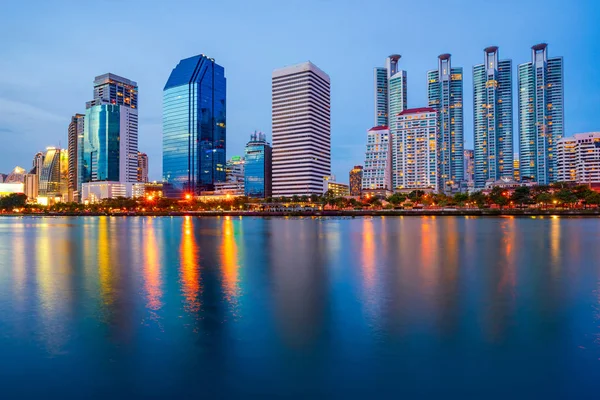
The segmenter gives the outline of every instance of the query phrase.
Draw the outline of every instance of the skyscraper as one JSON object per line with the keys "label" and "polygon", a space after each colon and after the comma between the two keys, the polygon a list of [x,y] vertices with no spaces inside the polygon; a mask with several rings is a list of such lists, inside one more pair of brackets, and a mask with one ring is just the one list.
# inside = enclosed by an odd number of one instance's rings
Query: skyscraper
{"label": "skyscraper", "polygon": [[80,139],[84,134],[84,124],[85,114],[75,114],[71,119],[68,128],[68,200],[71,202],[79,202],[79,194],[77,185],[78,175],[78,146]]}
{"label": "skyscraper", "polygon": [[77,191],[81,195],[81,184],[88,182],[104,181],[127,182],[137,182],[138,124],[138,115],[137,102],[138,90],[137,83],[113,74],[109,73],[95,77],[94,83],[94,99],[86,103],[86,110],[83,134],[77,144],[78,158],[78,174]]}
{"label": "skyscraper", "polygon": [[520,173],[522,179],[527,178],[542,184],[548,184],[557,181],[556,164],[556,144],[564,136],[564,100],[563,61],[562,57],[548,58],[547,44],[539,44],[532,47],[532,61],[518,66],[519,106],[519,133]]}
{"label": "skyscraper", "polygon": [[580,184],[593,184],[597,187],[600,182],[600,132],[592,132],[578,134],[560,139],[555,143],[556,151],[556,180],[562,182],[576,182]]}
{"label": "skyscraper", "polygon": [[389,129],[384,126],[376,126],[367,131],[367,141],[365,157],[365,164],[362,173],[362,192],[371,195],[379,195],[386,196],[393,191],[392,180],[392,166],[391,137]]}
{"label": "skyscraper", "polygon": [[140,182],[147,183],[148,181],[148,167],[149,169],[148,161],[148,157],[146,153],[138,152],[138,162],[137,177],[137,181]]}
{"label": "skyscraper", "polygon": [[271,197],[272,191],[271,185],[272,181],[271,170],[272,148],[266,140],[266,136],[261,132],[254,132],[250,137],[250,141],[246,144],[245,151],[244,185],[245,195],[249,197],[262,198],[266,198]]}
{"label": "skyscraper", "polygon": [[224,182],[226,177],[226,79],[223,67],[217,64],[215,60],[202,54],[182,60],[173,70],[163,90],[163,180],[165,184],[165,195],[171,197],[181,197],[188,193],[199,194],[203,191],[213,191],[215,182]]}
{"label": "skyscraper", "polygon": [[394,53],[387,58],[385,67],[376,67],[374,70],[374,76],[375,126],[384,126],[389,127],[390,116],[400,112],[407,107],[407,76],[406,71],[398,70],[398,62],[401,56]]}
{"label": "skyscraper", "polygon": [[473,187],[474,179],[474,150],[468,149],[464,149],[464,172],[465,180],[469,186]]}
{"label": "skyscraper", "polygon": [[355,165],[349,174],[349,186],[350,196],[361,196],[362,187],[363,169],[363,165]]}
{"label": "skyscraper", "polygon": [[512,60],[499,60],[498,47],[492,46],[484,49],[484,63],[473,67],[474,99],[474,149],[475,171],[475,189],[483,189],[487,180],[495,181],[503,178],[513,179],[513,118],[512,95]]}
{"label": "skyscraper", "polygon": [[322,194],[323,177],[331,175],[330,108],[330,77],[310,61],[272,71],[272,115],[273,149],[272,169],[273,181],[273,196],[283,196]]}
{"label": "skyscraper", "polygon": [[438,119],[438,141],[439,181],[438,186],[440,190],[447,194],[455,193],[461,190],[461,182],[465,181],[464,158],[463,107],[463,67],[451,67],[451,54],[443,54],[438,57],[438,69],[427,72],[428,87],[428,105],[437,111]]}
{"label": "skyscraper", "polygon": [[437,146],[438,142],[438,117],[435,109],[428,107],[423,108],[407,109],[401,112],[395,119],[397,134],[392,140],[392,171],[394,190],[400,190],[428,189],[439,192],[439,167]]}

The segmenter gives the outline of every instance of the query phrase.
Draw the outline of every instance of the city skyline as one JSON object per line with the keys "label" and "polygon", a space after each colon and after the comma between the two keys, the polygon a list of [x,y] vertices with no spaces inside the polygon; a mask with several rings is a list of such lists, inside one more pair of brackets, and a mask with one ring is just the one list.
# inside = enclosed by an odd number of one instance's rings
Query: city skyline
{"label": "city skyline", "polygon": [[[385,39],[379,34],[365,32],[357,36],[342,26],[342,31],[334,35],[327,28],[319,28],[304,39],[299,39],[278,22],[282,37],[274,42],[278,51],[260,50],[260,41],[269,40],[263,27],[248,31],[248,37],[233,43],[231,40],[214,38],[214,41],[190,40],[184,33],[168,33],[159,26],[154,33],[145,19],[133,23],[141,33],[134,33],[141,41],[140,49],[115,49],[118,55],[105,60],[95,59],[91,50],[76,55],[77,69],[62,76],[56,73],[74,59],[66,51],[82,42],[76,38],[60,36],[58,25],[72,12],[59,5],[41,7],[47,15],[31,15],[32,22],[44,24],[48,15],[57,17],[47,26],[48,37],[54,39],[49,49],[43,49],[25,32],[8,47],[0,50],[1,59],[11,59],[10,65],[0,64],[4,78],[0,81],[0,133],[13,133],[21,139],[15,151],[3,152],[0,158],[0,172],[8,173],[15,165],[27,166],[33,154],[49,145],[67,147],[67,127],[73,114],[84,112],[82,104],[89,99],[89,87],[92,77],[108,71],[137,80],[141,89],[140,101],[143,111],[140,113],[139,149],[150,154],[150,180],[161,180],[161,88],[175,62],[193,54],[206,53],[220,62],[228,72],[228,155],[242,154],[247,135],[256,129],[264,131],[270,139],[270,80],[272,70],[309,59],[332,76],[332,174],[345,177],[354,164],[360,163],[364,156],[364,131],[373,125],[373,68],[382,65],[382,59],[393,52],[402,53],[401,68],[408,72],[409,108],[427,104],[425,72],[435,68],[435,57],[443,53],[452,53],[453,65],[462,66],[465,71],[464,133],[468,148],[473,148],[472,106],[470,88],[472,88],[471,67],[480,62],[482,48],[496,44],[501,50],[501,57],[513,60],[513,108],[516,111],[516,66],[530,61],[530,49],[533,44],[545,42],[551,46],[551,56],[562,56],[565,61],[565,136],[598,130],[600,117],[582,109],[580,97],[586,92],[586,103],[597,101],[600,84],[584,77],[591,76],[596,43],[591,38],[594,29],[591,16],[598,7],[594,3],[576,10],[563,10],[558,1],[546,4],[547,12],[566,25],[550,28],[546,22],[526,19],[528,13],[534,13],[534,3],[519,4],[519,15],[501,10],[498,11],[514,32],[481,31],[483,22],[474,19],[470,26],[459,27],[454,38],[439,37],[439,30],[428,34],[425,28],[413,28],[422,36],[424,45],[408,41],[401,43],[402,32]],[[15,17],[6,21],[0,29],[20,33],[23,29],[13,22],[26,15],[23,6],[8,6],[8,12],[4,14]],[[374,10],[348,6],[333,18],[350,18],[353,21],[368,17]],[[47,67],[34,74],[28,61],[31,54],[38,54],[47,60]],[[239,35],[240,30],[249,27],[239,20],[243,13],[233,9],[224,23],[227,27],[236,21],[240,26],[232,30]],[[294,9],[299,17],[293,23],[302,25],[312,17],[309,12],[290,4],[285,10]],[[360,52],[359,59],[351,63],[343,62],[341,55],[350,51]],[[411,16],[425,15],[421,7],[409,6],[406,11]],[[257,21],[263,20],[259,12],[266,8],[259,4],[251,14]],[[516,115],[513,117],[515,152],[518,151]],[[208,15],[217,14],[219,6],[206,6]],[[525,20],[532,29],[526,31],[517,29]],[[124,4],[124,11],[137,9],[136,4]],[[335,4],[322,4],[324,11],[335,9]],[[322,34],[334,40],[333,46],[322,40]],[[438,41],[426,41],[438,32]],[[576,21],[578,30],[566,29]],[[82,5],[77,12],[85,12],[88,5]],[[162,7],[149,5],[153,13]],[[151,42],[163,33],[166,38]],[[143,17],[149,10],[139,10]],[[117,17],[114,23],[125,17]],[[48,101],[59,97],[60,101]]]}

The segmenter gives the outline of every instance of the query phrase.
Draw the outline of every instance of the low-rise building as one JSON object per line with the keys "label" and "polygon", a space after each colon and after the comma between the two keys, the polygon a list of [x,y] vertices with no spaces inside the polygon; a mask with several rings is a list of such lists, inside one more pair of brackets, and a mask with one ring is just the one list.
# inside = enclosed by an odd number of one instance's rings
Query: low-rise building
{"label": "low-rise building", "polygon": [[335,181],[335,176],[331,175],[332,176],[327,176],[323,178],[323,193],[327,193],[330,190],[335,197],[343,197],[351,195],[350,194],[349,184],[340,183]]}

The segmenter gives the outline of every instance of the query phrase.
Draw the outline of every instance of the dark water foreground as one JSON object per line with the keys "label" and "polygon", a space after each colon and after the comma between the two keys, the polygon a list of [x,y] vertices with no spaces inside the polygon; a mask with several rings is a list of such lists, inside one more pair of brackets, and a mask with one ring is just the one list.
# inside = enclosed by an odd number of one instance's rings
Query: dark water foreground
{"label": "dark water foreground", "polygon": [[174,398],[255,397],[432,398],[598,398],[600,391],[600,221],[596,219],[557,218],[389,217],[342,219],[146,217],[28,218],[0,218],[0,398],[110,398],[155,397]]}

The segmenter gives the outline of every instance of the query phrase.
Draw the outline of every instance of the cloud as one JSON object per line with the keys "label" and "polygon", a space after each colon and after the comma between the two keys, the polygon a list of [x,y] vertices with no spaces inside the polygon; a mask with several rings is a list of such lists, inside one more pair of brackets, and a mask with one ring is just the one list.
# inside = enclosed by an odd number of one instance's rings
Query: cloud
{"label": "cloud", "polygon": [[8,122],[4,120],[8,115],[8,120],[15,121],[20,118],[25,118],[28,120],[34,120],[50,122],[55,122],[64,121],[65,118],[56,114],[35,106],[17,101],[3,98],[0,98],[0,107],[3,111],[0,122]]}

